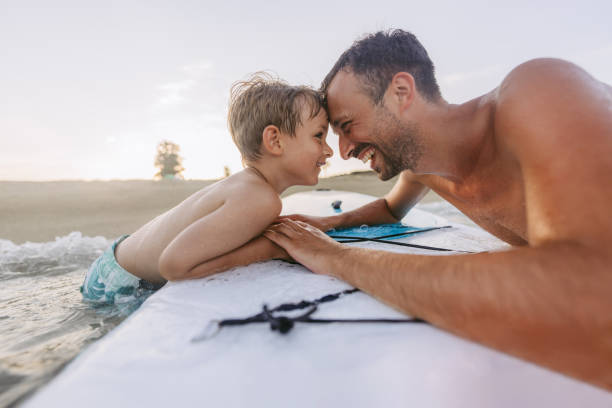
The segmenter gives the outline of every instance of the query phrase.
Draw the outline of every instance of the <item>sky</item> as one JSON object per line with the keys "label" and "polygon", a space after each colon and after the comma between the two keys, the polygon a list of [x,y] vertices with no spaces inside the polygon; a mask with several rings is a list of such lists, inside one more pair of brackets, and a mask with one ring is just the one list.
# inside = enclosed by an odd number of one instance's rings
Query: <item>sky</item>
{"label": "sky", "polygon": [[[535,57],[558,57],[579,64],[599,80],[612,84],[612,2],[608,1],[404,1],[231,1],[134,0],[66,1],[0,0],[0,180],[151,179],[156,171],[153,164],[157,143],[167,139],[180,145],[186,179],[208,179],[222,177],[224,165],[236,172],[242,168],[238,152],[225,125],[230,84],[264,69],[292,83],[318,86],[342,52],[364,34],[396,27],[413,32],[425,46],[436,67],[436,73],[444,98],[451,103],[465,102],[495,88],[513,67]],[[325,176],[368,168],[356,159],[342,161],[337,152],[337,137],[330,132],[328,140],[335,152]]]}

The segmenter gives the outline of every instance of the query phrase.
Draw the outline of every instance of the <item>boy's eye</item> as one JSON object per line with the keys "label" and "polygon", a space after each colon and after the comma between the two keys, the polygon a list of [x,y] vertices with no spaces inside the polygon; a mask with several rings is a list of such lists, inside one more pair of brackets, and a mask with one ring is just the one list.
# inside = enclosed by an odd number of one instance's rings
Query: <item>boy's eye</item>
{"label": "boy's eye", "polygon": [[323,138],[323,134],[324,133],[320,132],[316,134],[315,133],[315,137],[318,139],[322,139]]}

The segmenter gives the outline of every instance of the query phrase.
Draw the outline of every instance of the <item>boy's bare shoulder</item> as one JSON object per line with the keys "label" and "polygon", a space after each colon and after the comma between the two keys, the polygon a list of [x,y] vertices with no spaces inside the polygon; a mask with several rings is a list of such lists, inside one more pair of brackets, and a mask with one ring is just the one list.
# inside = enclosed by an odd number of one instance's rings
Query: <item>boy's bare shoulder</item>
{"label": "boy's bare shoulder", "polygon": [[268,215],[273,218],[279,215],[282,208],[282,202],[277,192],[266,182],[256,175],[247,173],[243,172],[234,175],[231,181],[231,187],[227,199],[235,204],[249,207],[249,214],[257,213],[262,216]]}

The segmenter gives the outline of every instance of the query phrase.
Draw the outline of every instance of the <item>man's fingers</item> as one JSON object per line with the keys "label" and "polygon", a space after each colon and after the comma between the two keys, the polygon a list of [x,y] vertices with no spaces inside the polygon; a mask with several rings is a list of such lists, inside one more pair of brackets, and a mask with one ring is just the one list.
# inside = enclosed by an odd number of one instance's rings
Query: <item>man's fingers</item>
{"label": "man's fingers", "polygon": [[300,215],[294,214],[290,215],[287,215],[279,216],[276,218],[276,222],[281,222],[287,220],[301,220],[305,219]]}
{"label": "man's fingers", "polygon": [[289,219],[284,222],[284,224],[285,226],[296,232],[300,230],[299,225],[301,222],[303,225],[303,222],[298,220]]}
{"label": "man's fingers", "polygon": [[291,237],[293,237],[301,232],[301,229],[298,223],[301,221],[296,221],[289,219],[287,219],[275,226],[277,231],[279,231]]}
{"label": "man's fingers", "polygon": [[286,220],[281,223],[270,225],[266,231],[271,231],[283,235],[288,238],[294,238],[299,232],[299,228],[294,222],[289,220]]}
{"label": "man's fingers", "polygon": [[273,230],[269,229],[265,231],[264,231],[263,235],[268,239],[278,245],[282,247],[284,247],[283,243],[284,244],[287,242],[288,238],[282,234]]}
{"label": "man's fingers", "polygon": [[315,227],[310,224],[309,223],[298,220],[296,220],[295,223],[296,225],[301,227],[305,229],[316,229],[316,227]]}

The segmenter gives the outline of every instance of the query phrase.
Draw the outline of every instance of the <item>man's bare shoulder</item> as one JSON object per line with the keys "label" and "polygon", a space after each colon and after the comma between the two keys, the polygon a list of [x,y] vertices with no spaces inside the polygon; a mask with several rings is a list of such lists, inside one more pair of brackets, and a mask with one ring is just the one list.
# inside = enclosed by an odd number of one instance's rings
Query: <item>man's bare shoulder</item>
{"label": "man's bare shoulder", "polygon": [[[612,199],[612,191],[607,180],[612,172],[612,96],[609,87],[598,81],[575,64],[558,60],[546,59],[530,61],[514,69],[498,88],[493,128],[498,150],[513,156],[521,169],[526,200],[529,240],[531,244],[561,240],[581,240],[588,242],[610,243],[608,212],[609,203]],[[601,221],[585,223],[587,219]]]}
{"label": "man's bare shoulder", "polygon": [[554,87],[565,83],[571,86],[593,87],[609,91],[609,87],[597,80],[581,67],[571,62],[565,60],[552,58],[540,58],[527,61],[519,65],[509,72],[502,82],[498,90],[499,96],[511,96],[516,92],[523,93],[534,87],[533,91]]}
{"label": "man's bare shoulder", "polygon": [[[567,138],[575,138],[578,134],[589,132],[593,138],[604,137],[612,127],[610,108],[612,104],[612,92],[609,86],[597,80],[580,67],[570,62],[557,59],[547,58],[528,61],[514,68],[502,82],[496,93],[495,129],[497,136],[510,142],[517,142],[522,146],[529,146],[540,141],[544,143],[558,143]],[[537,140],[532,139],[537,133]]]}

